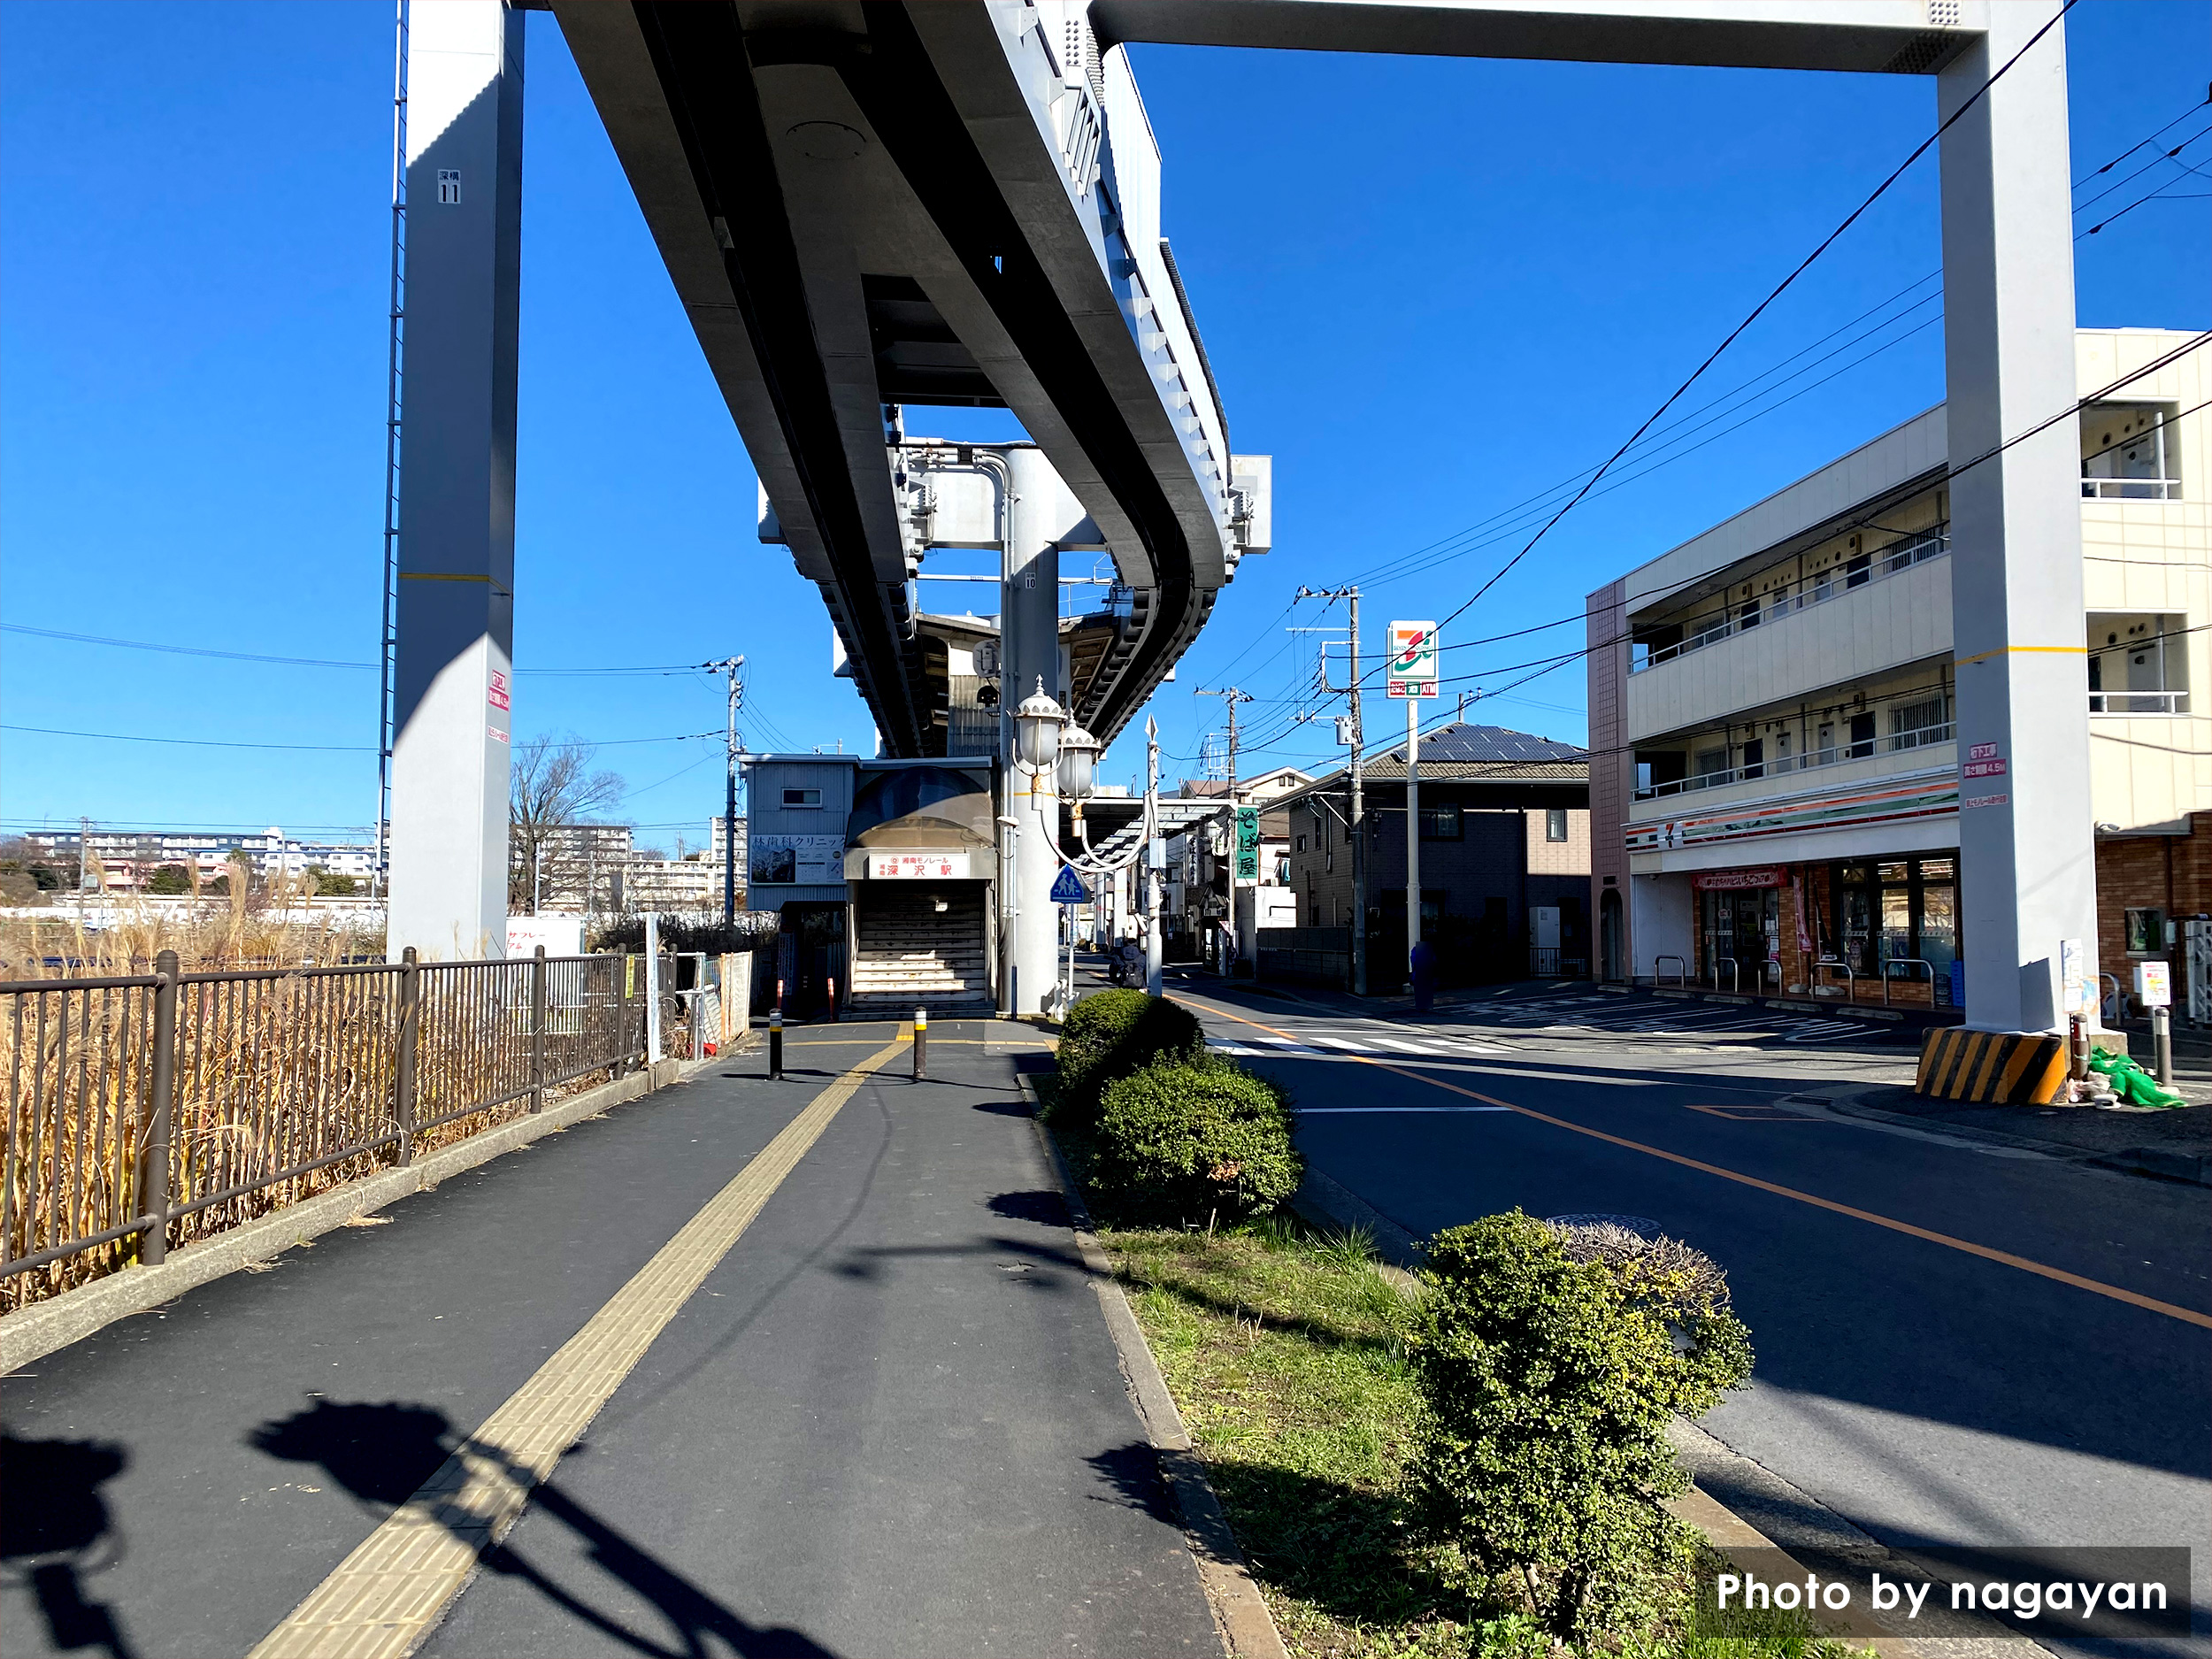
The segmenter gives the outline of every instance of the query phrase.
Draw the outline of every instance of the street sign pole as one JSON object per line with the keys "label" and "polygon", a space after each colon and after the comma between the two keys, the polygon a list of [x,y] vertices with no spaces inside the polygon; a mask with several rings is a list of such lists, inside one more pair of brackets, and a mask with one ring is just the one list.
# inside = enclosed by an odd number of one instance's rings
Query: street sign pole
{"label": "street sign pole", "polygon": [[1406,918],[1408,949],[1408,974],[1411,975],[1411,952],[1421,939],[1418,729],[1418,700],[1409,693],[1405,700],[1407,718],[1406,804],[1408,879],[1406,894]]}
{"label": "street sign pole", "polygon": [[1060,907],[1065,940],[1065,968],[1060,1001],[1061,1016],[1064,1019],[1074,996],[1075,906],[1085,902],[1089,895],[1072,868],[1063,865],[1052,886],[1049,896],[1051,902]]}
{"label": "street sign pole", "polygon": [[1419,789],[1419,699],[1439,695],[1440,670],[1435,624],[1428,621],[1394,621],[1390,626],[1390,656],[1387,666],[1387,695],[1405,700],[1407,713],[1406,782],[1407,844],[1406,924],[1407,973],[1411,978],[1413,949],[1421,941]]}

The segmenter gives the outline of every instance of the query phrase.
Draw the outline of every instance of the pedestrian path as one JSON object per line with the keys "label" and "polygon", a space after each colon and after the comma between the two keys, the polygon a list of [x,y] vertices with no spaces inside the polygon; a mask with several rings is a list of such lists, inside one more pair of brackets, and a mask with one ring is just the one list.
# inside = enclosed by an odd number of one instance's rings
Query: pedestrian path
{"label": "pedestrian path", "polygon": [[32,1499],[74,1527],[31,1571],[0,1579],[0,1620],[11,1656],[106,1649],[150,1653],[557,1656],[648,1653],[1218,1655],[1215,1624],[1015,1078],[1041,1051],[1028,1029],[964,1019],[933,1026],[929,1081],[914,1082],[896,1025],[845,1025],[794,1034],[783,1081],[712,1072],[618,1108],[392,1207],[378,1225],[342,1231],[84,1340],[5,1379],[7,1464],[46,1476],[0,1486],[12,1537]]}

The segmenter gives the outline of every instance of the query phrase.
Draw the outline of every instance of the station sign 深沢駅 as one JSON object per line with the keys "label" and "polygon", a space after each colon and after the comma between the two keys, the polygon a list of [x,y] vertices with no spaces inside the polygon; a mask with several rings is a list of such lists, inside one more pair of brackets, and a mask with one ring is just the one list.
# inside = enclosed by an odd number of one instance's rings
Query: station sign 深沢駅
{"label": "station sign \u6df1\u6ca2\u99c5", "polygon": [[969,855],[964,851],[869,851],[866,871],[868,879],[965,879],[969,874]]}
{"label": "station sign \u6df1\u6ca2\u99c5", "polygon": [[1387,695],[1393,699],[1436,697],[1440,695],[1440,661],[1438,649],[1436,625],[1431,621],[1393,621],[1389,626],[1389,654],[1386,676]]}

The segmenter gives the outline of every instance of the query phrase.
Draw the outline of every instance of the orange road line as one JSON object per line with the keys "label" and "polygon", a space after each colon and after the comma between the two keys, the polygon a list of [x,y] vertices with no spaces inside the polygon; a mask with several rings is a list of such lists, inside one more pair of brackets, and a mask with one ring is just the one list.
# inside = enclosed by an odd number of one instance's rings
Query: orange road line
{"label": "orange road line", "polygon": [[[1394,1064],[1356,1055],[1347,1056],[1406,1079],[1506,1109],[1533,1119],[1719,1178],[1954,1249],[2204,1328],[2212,1329],[2212,1316],[2147,1296],[2003,1251],[1736,1171],[1496,1098]],[[1292,1041],[1300,1041],[1292,1034],[1208,1003],[1208,1010]]]}

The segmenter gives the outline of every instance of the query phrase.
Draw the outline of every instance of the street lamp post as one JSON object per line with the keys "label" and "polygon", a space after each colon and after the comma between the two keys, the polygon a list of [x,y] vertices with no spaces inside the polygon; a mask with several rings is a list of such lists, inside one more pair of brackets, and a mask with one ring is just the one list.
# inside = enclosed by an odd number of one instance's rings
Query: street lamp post
{"label": "street lamp post", "polygon": [[1043,1012],[1057,975],[1056,918],[1048,892],[1059,868],[1057,775],[1063,730],[1069,723],[1068,715],[1035,676],[1035,690],[1012,710],[1016,763],[1008,780],[1010,815],[1030,833],[1016,835],[1010,862],[1015,905],[1014,933],[1009,972],[1011,1011],[1017,1016]]}
{"label": "street lamp post", "polygon": [[[1088,843],[1083,823],[1084,803],[1094,795],[1095,787],[1095,762],[1102,745],[1082,726],[1071,723],[1059,734],[1056,777],[1061,795],[1071,803],[1078,844],[1087,852]],[[1074,958],[1075,939],[1074,910],[1066,906],[1067,936],[1066,964],[1061,998],[1063,1010],[1072,1004],[1074,997]]]}

